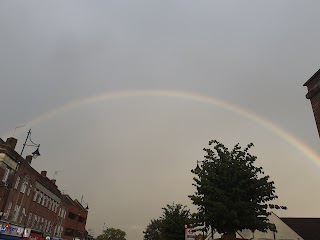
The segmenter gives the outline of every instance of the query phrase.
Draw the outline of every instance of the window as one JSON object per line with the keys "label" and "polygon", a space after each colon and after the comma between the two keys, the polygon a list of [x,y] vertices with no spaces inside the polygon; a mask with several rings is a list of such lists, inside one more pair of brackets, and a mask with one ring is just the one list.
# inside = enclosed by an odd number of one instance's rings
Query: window
{"label": "window", "polygon": [[6,183],[8,179],[10,171],[9,167],[8,169],[7,167],[4,172],[3,179],[2,177],[2,182]]}
{"label": "window", "polygon": [[19,175],[16,179],[16,183],[15,184],[14,189],[17,189],[19,185],[20,179]]}
{"label": "window", "polygon": [[5,217],[5,219],[8,219],[11,209],[12,205],[12,202],[10,202],[8,206],[7,211]]}
{"label": "window", "polygon": [[28,219],[26,225],[28,227],[30,227],[30,225],[32,217],[32,213],[29,213]]}
{"label": "window", "polygon": [[21,186],[20,192],[23,193],[25,193],[27,188],[28,184],[27,182],[23,182]]}
{"label": "window", "polygon": [[47,208],[49,204],[49,197],[46,197],[45,206]]}
{"label": "window", "polygon": [[37,215],[34,215],[32,223],[31,228],[36,228],[37,224]]}
{"label": "window", "polygon": [[65,232],[65,235],[68,236],[73,236],[73,230],[69,228],[67,228]]}
{"label": "window", "polygon": [[70,212],[69,211],[68,218],[74,220],[76,219],[76,215],[74,213]]}
{"label": "window", "polygon": [[40,224],[39,225],[39,230],[42,230],[43,226],[44,220],[42,217],[40,220],[40,216],[38,219]]}
{"label": "window", "polygon": [[22,213],[20,217],[19,223],[21,224],[23,220],[23,217],[27,214],[25,212],[25,208],[23,208],[22,211]]}
{"label": "window", "polygon": [[33,201],[36,201],[37,199],[38,193],[39,192],[35,190],[34,197],[33,196]]}
{"label": "window", "polygon": [[21,206],[15,205],[14,211],[13,214],[12,221],[17,221],[19,211],[20,207]]}
{"label": "window", "polygon": [[42,201],[41,199],[41,205],[45,206],[43,205],[45,205],[46,197],[43,193]]}
{"label": "window", "polygon": [[49,220],[48,219],[47,230],[45,231],[50,232],[51,232],[51,221]]}
{"label": "window", "polygon": [[44,224],[43,231],[46,232],[47,232],[48,221],[46,219],[44,220]]}
{"label": "window", "polygon": [[63,231],[63,227],[60,226],[59,238],[60,237],[61,237]]}
{"label": "window", "polygon": [[32,187],[31,183],[27,192],[27,196],[29,196],[32,188]]}
{"label": "window", "polygon": [[37,202],[38,203],[40,204],[43,197],[43,194],[41,193],[40,192]]}

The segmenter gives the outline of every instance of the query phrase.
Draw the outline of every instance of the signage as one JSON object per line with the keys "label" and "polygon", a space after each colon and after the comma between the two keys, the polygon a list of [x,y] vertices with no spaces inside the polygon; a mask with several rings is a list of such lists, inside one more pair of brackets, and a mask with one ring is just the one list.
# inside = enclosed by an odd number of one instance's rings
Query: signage
{"label": "signage", "polygon": [[23,235],[23,237],[28,238],[29,238],[31,233],[31,229],[29,228],[25,228]]}
{"label": "signage", "polygon": [[185,240],[194,240],[195,238],[195,234],[191,228],[186,228],[185,231]]}
{"label": "signage", "polygon": [[7,224],[5,224],[1,226],[1,234],[3,234],[13,236],[22,237],[22,236],[24,232],[24,228],[13,225]]}
{"label": "signage", "polygon": [[44,239],[42,236],[42,235],[35,233],[30,233],[30,236],[26,239],[31,240],[39,240]]}

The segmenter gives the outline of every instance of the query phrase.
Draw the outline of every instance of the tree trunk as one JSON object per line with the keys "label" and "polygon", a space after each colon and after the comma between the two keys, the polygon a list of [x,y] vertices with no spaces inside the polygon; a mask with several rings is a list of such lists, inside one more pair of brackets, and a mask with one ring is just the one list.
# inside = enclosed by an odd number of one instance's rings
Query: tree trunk
{"label": "tree trunk", "polygon": [[225,234],[224,234],[222,239],[225,240],[236,240],[236,234],[234,233],[227,233]]}

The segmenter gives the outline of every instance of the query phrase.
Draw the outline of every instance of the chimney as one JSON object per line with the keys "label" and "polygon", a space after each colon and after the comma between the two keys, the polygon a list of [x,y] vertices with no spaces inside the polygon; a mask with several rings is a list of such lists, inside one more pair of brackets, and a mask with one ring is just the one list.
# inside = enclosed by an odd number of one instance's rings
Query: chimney
{"label": "chimney", "polygon": [[32,155],[29,155],[25,157],[26,161],[30,164],[28,165],[31,165],[32,159]]}
{"label": "chimney", "polygon": [[46,177],[47,173],[47,171],[41,171],[41,175],[44,177]]}
{"label": "chimney", "polygon": [[14,137],[10,137],[8,138],[7,138],[6,142],[11,148],[15,149],[17,143],[17,139],[13,138]]}
{"label": "chimney", "polygon": [[56,186],[56,179],[51,179],[51,180]]}

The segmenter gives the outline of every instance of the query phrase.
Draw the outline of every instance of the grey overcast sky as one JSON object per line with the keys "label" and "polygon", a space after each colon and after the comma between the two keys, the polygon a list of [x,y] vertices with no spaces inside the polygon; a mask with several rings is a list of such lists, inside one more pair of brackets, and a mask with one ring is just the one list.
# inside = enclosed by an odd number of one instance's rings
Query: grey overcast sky
{"label": "grey overcast sky", "polygon": [[[57,171],[57,183],[62,191],[77,199],[83,195],[90,208],[87,227],[93,229],[95,236],[101,233],[103,226],[121,228],[127,232],[129,240],[142,240],[143,231],[151,219],[160,216],[162,207],[171,202],[186,204],[194,210],[187,196],[193,193],[191,169],[203,158],[203,149],[211,139],[216,139],[231,147],[239,142],[243,146],[250,142],[256,144],[252,152],[258,156],[258,165],[262,166],[275,182],[280,202],[288,207],[287,211],[275,212],[280,216],[305,217],[320,217],[320,194],[318,190],[320,177],[320,160],[311,157],[297,145],[291,144],[277,132],[253,119],[254,114],[284,131],[319,154],[319,139],[310,103],[305,97],[307,91],[303,85],[320,67],[319,1],[237,1],[151,0],[69,1],[62,0],[48,1],[8,1],[0,1],[0,105],[1,113],[0,136],[4,139],[12,135],[16,126],[28,124],[16,131],[15,136],[18,140],[17,151],[20,151],[28,130],[32,127],[32,141],[41,143],[41,156],[32,162],[37,171],[47,170],[50,178]],[[187,98],[173,97],[179,92],[189,96],[198,95],[226,102],[241,110],[242,114],[218,105],[207,104]],[[141,91],[138,96],[126,95],[119,97],[120,91]],[[96,95],[113,96],[100,101],[94,101]],[[155,92],[165,93],[171,90],[171,98]],[[83,101],[88,104],[79,104],[87,97],[93,101]],[[28,147],[24,153],[34,151]]]}

